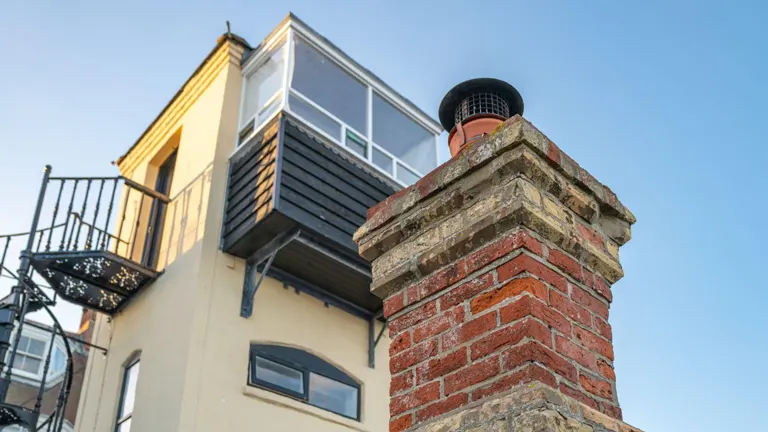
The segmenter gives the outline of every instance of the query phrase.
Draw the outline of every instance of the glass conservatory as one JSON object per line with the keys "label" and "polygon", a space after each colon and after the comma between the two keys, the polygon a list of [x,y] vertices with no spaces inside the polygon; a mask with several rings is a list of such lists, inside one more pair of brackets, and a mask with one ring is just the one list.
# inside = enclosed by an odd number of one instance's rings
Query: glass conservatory
{"label": "glass conservatory", "polygon": [[245,143],[283,110],[338,146],[401,185],[410,185],[437,166],[437,138],[442,129],[439,124],[347,56],[329,42],[297,20],[290,20],[268,38],[248,57],[243,66],[243,89],[240,114],[240,143]]}

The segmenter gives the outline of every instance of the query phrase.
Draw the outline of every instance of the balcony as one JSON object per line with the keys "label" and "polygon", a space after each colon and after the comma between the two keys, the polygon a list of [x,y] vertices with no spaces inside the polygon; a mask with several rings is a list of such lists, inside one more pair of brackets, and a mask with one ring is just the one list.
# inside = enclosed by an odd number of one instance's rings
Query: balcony
{"label": "balcony", "polygon": [[369,316],[381,310],[381,300],[369,293],[370,267],[359,256],[351,235],[365,220],[367,209],[395,192],[396,186],[382,180],[357,159],[337,150],[332,144],[308,132],[301,123],[283,112],[243,146],[231,160],[223,229],[222,250],[248,260],[251,269],[257,269],[292,286],[314,293],[333,297],[342,306],[359,315]]}
{"label": "balcony", "polygon": [[243,87],[238,145],[231,159],[221,247],[224,251],[247,260],[248,270],[244,284],[242,316],[250,316],[254,294],[265,274],[363,317],[374,318],[381,309],[381,300],[369,293],[370,265],[359,257],[351,236],[364,223],[368,209],[403,187],[413,183],[437,166],[437,139],[442,129],[439,124],[294,16],[290,15],[285,22],[243,60]]}
{"label": "balcony", "polygon": [[159,276],[159,272],[154,269],[165,207],[169,201],[166,196],[123,177],[83,178],[50,177],[46,174],[40,194],[42,212],[37,217],[37,226],[45,227],[37,231],[29,252],[31,265],[60,297],[78,305],[111,315],[119,311],[134,296]]}

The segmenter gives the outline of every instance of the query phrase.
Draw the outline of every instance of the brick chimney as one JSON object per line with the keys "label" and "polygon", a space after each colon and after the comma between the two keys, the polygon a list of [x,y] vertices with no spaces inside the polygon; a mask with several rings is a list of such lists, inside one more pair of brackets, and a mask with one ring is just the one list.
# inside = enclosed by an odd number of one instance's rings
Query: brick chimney
{"label": "brick chimney", "polygon": [[383,299],[391,341],[390,348],[390,430],[439,431],[638,431],[623,422],[616,391],[611,327],[608,323],[612,284],[623,276],[617,250],[628,241],[635,218],[610,189],[599,182],[520,115],[515,115],[482,139],[467,143],[453,158],[417,182],[369,210],[367,222],[354,234],[361,256],[372,262],[372,292]]}

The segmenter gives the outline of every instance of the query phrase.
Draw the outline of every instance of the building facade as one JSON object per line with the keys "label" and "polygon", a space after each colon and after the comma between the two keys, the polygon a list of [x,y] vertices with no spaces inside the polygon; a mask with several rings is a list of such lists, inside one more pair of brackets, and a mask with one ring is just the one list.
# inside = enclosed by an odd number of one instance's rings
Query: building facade
{"label": "building facade", "polygon": [[[439,124],[291,14],[257,47],[232,34],[223,35],[207,58],[137,142],[116,162],[123,179],[108,207],[119,209],[109,234],[103,234],[100,273],[120,264],[120,271],[104,279],[83,273],[76,285],[61,283],[60,295],[96,311],[92,343],[106,348],[109,354],[89,356],[77,416],[76,431],[241,431],[257,429],[273,431],[388,431],[390,374],[381,300],[370,293],[371,266],[359,256],[351,235],[365,220],[367,209],[436,167]],[[72,275],[87,265],[54,269],[47,277],[53,286],[61,274]]]}

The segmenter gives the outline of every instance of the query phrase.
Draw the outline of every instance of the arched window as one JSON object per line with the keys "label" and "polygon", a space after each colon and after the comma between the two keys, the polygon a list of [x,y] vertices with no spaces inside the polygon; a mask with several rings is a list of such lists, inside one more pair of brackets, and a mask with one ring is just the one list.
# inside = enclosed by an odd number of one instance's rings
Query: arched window
{"label": "arched window", "polygon": [[295,348],[273,345],[251,344],[249,374],[249,384],[288,396],[312,405],[356,420],[360,420],[360,384],[341,370],[316,356]]}

